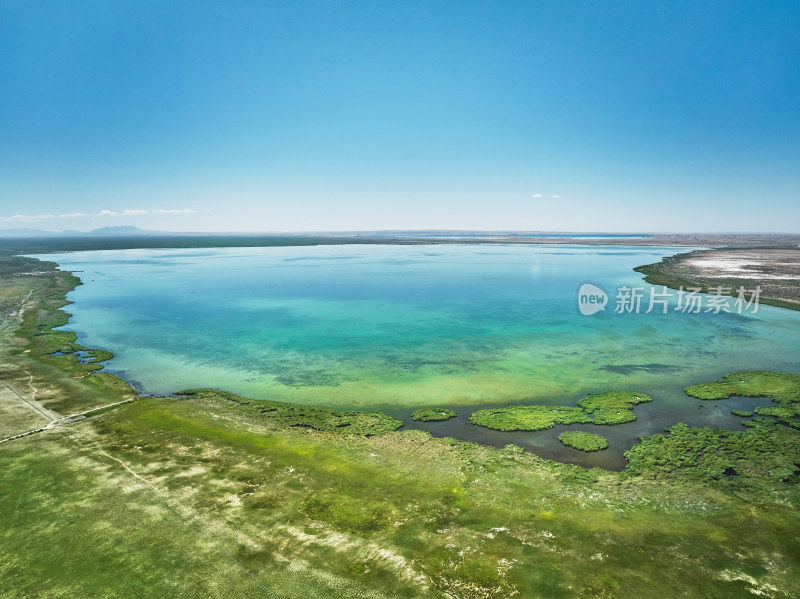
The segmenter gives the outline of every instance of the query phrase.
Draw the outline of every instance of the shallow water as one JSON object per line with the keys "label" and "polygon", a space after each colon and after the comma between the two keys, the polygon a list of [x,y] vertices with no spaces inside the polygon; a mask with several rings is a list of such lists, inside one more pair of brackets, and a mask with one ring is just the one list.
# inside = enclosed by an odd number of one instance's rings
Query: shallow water
{"label": "shallow water", "polygon": [[[558,459],[619,467],[622,453],[639,437],[681,420],[691,424],[736,424],[729,402],[695,402],[681,393],[684,386],[739,369],[800,370],[800,313],[761,305],[757,314],[686,314],[670,309],[667,314],[615,314],[614,295],[620,285],[649,288],[631,268],[676,253],[676,248],[561,245],[432,245],[380,245],[159,250],[97,251],[38,256],[77,272],[84,284],[70,294],[72,318],[66,328],[77,331],[80,343],[117,354],[106,368],[133,382],[144,393],[165,394],[192,387],[216,387],[251,397],[347,408],[381,408],[406,419],[412,408],[435,405],[455,405],[464,416],[448,423],[426,423],[430,431],[498,444],[514,442]],[[637,407],[638,422],[593,430],[610,438],[610,449],[590,456],[562,446],[554,438],[564,427],[538,433],[497,433],[469,425],[463,418],[474,407],[520,403],[570,404],[587,393],[609,389],[627,389],[652,394],[655,402]],[[577,289],[586,282],[602,287],[611,297],[608,309],[588,317],[579,313]]]}

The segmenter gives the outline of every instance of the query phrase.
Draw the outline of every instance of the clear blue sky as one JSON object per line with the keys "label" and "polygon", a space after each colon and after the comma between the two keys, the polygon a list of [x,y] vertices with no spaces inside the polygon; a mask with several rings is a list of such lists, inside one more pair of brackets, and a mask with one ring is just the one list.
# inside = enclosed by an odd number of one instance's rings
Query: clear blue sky
{"label": "clear blue sky", "polygon": [[0,0],[0,228],[86,229],[115,224],[166,230],[355,230],[420,228],[606,231],[800,231],[800,1],[534,1],[439,2],[99,1],[44,2]]}

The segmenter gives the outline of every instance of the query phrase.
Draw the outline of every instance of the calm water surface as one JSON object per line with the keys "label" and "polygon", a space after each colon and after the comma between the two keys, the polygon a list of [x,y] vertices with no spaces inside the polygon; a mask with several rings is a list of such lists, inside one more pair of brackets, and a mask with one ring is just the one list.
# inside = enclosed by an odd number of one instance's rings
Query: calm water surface
{"label": "calm water surface", "polygon": [[[192,387],[216,387],[251,397],[346,408],[379,408],[406,420],[415,407],[454,405],[461,415],[451,422],[425,424],[431,432],[495,444],[518,443],[546,456],[574,462],[620,467],[625,461],[620,454],[640,437],[679,421],[734,427],[739,420],[728,413],[734,402],[698,402],[683,395],[682,387],[738,369],[800,370],[800,313],[762,305],[757,314],[614,313],[614,295],[619,286],[645,287],[645,307],[649,288],[631,268],[676,253],[676,248],[561,245],[430,245],[407,246],[373,245],[298,247],[95,251],[38,256],[78,273],[84,284],[70,294],[72,318],[66,328],[77,332],[82,345],[111,350],[117,355],[107,368],[134,383],[141,392],[164,394]],[[652,394],[655,402],[637,407],[638,422],[612,427],[574,426],[609,436],[610,450],[588,455],[562,446],[554,439],[564,427],[536,433],[498,433],[467,424],[466,415],[477,407],[523,403],[570,404],[587,393],[608,389],[627,389]],[[577,288],[589,281],[612,295],[608,310],[590,316],[581,315],[577,306]]]}

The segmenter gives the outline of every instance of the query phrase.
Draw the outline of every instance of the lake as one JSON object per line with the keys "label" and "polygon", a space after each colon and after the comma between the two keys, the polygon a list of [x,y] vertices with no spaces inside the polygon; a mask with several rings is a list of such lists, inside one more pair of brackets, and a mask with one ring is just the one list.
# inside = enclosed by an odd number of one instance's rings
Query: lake
{"label": "lake", "polygon": [[[682,387],[740,369],[800,370],[800,313],[762,305],[756,313],[685,313],[675,309],[677,297],[671,294],[666,315],[659,305],[647,315],[649,287],[632,268],[683,250],[663,247],[493,244],[423,244],[101,251],[41,255],[37,257],[58,262],[62,269],[75,271],[84,284],[70,294],[72,318],[65,328],[76,331],[82,345],[110,350],[117,356],[106,366],[147,394],[166,394],[192,387],[215,387],[250,397],[343,408],[380,409],[401,418],[410,426],[409,411],[422,406],[455,406],[461,416],[447,423],[425,423],[431,432],[499,444],[514,442],[547,456],[592,465],[620,466],[621,454],[639,435],[653,433],[674,422],[739,426],[729,411],[738,400],[702,403],[684,396]],[[498,433],[470,425],[466,420],[470,409],[519,403],[570,404],[590,392],[619,389],[650,393],[655,402],[637,407],[638,422],[612,427],[574,426],[609,436],[610,449],[590,456],[561,446],[553,439],[563,427],[537,433]],[[606,309],[587,316],[578,310],[578,289],[589,282],[610,295]],[[623,286],[643,289],[641,313],[616,313],[615,294]]]}

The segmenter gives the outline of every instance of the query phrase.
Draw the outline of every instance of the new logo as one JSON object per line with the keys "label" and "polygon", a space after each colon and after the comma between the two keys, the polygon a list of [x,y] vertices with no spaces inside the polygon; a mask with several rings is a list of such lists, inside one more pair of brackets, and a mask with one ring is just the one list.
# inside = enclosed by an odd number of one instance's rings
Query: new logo
{"label": "new logo", "polygon": [[603,310],[608,302],[608,295],[601,289],[594,285],[586,283],[581,286],[578,293],[578,305],[580,312],[584,315],[591,315]]}

